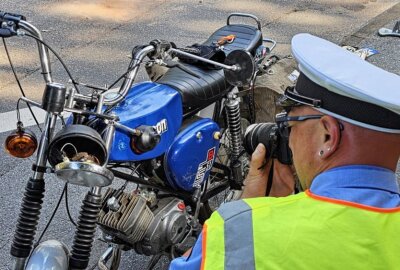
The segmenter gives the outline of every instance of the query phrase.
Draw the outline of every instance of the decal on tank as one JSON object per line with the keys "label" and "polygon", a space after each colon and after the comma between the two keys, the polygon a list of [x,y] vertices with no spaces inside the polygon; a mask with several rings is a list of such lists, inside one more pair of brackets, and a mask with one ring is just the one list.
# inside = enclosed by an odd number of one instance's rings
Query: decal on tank
{"label": "decal on tank", "polygon": [[212,148],[207,151],[207,159],[201,163],[199,165],[197,170],[196,177],[194,182],[193,187],[199,187],[204,180],[206,174],[212,167],[215,155],[215,147]]}
{"label": "decal on tank", "polygon": [[168,183],[174,188],[179,190],[192,191],[200,187],[208,178],[210,174],[218,152],[220,141],[214,137],[214,133],[220,131],[219,126],[212,119],[206,118],[202,118],[194,122],[185,126],[176,137],[174,141],[166,152],[164,159],[164,170]]}
{"label": "decal on tank", "polygon": [[157,132],[157,133],[161,135],[162,134],[168,130],[167,121],[166,119],[162,119],[161,121],[157,123],[155,127]]}

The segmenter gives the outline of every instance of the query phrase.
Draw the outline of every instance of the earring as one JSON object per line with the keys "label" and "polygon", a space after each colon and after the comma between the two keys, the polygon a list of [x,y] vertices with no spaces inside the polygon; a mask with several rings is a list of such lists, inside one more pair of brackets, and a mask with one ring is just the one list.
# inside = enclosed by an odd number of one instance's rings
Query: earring
{"label": "earring", "polygon": [[329,147],[328,146],[327,151],[330,151],[332,149]]}
{"label": "earring", "polygon": [[322,149],[319,153],[319,155],[321,158],[324,153],[324,151]]}

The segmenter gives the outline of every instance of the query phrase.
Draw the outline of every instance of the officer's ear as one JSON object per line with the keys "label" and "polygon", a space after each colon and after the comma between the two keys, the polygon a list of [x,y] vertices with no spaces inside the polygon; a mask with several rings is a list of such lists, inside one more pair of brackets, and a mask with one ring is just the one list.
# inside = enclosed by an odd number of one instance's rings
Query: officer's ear
{"label": "officer's ear", "polygon": [[329,157],[334,153],[335,153],[339,146],[341,139],[341,133],[343,129],[343,125],[335,118],[331,116],[327,115],[325,115],[320,119],[323,129],[323,136],[324,136],[323,140],[322,147],[320,150],[320,155],[322,159],[325,159]]}

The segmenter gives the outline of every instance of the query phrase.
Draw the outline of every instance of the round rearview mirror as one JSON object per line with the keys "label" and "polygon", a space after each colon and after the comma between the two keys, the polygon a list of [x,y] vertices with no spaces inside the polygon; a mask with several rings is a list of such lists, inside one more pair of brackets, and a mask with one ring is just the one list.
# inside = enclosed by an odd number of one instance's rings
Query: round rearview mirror
{"label": "round rearview mirror", "polygon": [[254,60],[251,54],[243,50],[235,50],[228,54],[225,60],[225,65],[235,66],[238,68],[235,70],[230,70],[224,69],[225,77],[229,84],[240,87],[249,84],[252,78],[255,71],[255,65]]}

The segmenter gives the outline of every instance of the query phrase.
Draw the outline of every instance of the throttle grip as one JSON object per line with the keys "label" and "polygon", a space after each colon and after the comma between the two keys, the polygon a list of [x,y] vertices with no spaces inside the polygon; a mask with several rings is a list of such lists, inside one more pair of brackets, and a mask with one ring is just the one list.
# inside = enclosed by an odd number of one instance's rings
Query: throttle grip
{"label": "throttle grip", "polygon": [[152,41],[151,40],[150,45],[152,45],[157,49],[163,50],[167,50],[171,48],[172,47],[174,47],[174,44],[168,41],[164,40],[157,39]]}
{"label": "throttle grip", "polygon": [[6,38],[17,35],[17,30],[19,22],[26,19],[24,16],[16,14],[0,11],[0,37],[5,38]]}
{"label": "throttle grip", "polygon": [[151,58],[156,58],[160,56],[162,52],[168,51],[171,48],[176,48],[176,45],[172,42],[167,41],[165,40],[155,39],[148,44],[152,45],[155,49],[154,52],[148,55]]}
{"label": "throttle grip", "polygon": [[6,21],[11,21],[17,23],[18,23],[22,20],[26,20],[26,17],[22,15],[12,13],[1,11],[0,12],[0,22]]}

